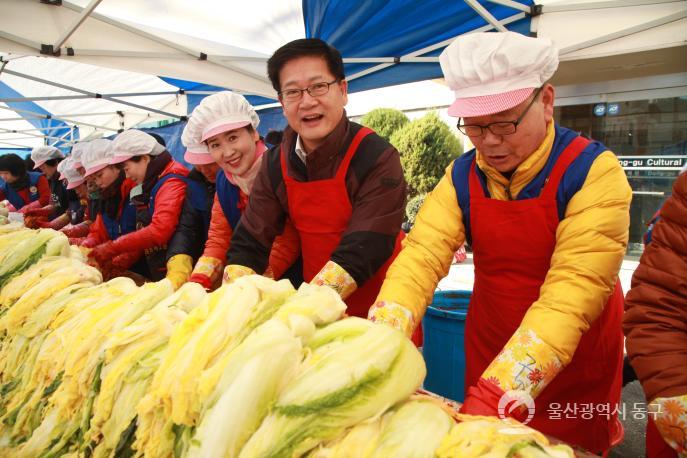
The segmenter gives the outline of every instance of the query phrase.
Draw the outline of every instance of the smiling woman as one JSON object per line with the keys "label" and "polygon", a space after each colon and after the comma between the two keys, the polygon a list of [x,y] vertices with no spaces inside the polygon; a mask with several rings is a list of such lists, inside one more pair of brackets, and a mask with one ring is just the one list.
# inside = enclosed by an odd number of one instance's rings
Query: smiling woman
{"label": "smiling woman", "polygon": [[[242,95],[226,91],[209,96],[204,99],[193,112],[182,136],[182,141],[188,150],[185,157],[189,162],[206,164],[210,161],[219,171],[213,179],[216,187],[207,227],[204,232],[197,229],[198,225],[191,222],[191,212],[185,204],[179,227],[168,252],[168,278],[177,283],[190,280],[210,289],[218,285],[230,241],[245,208],[256,176],[261,166],[263,155],[266,149],[257,132],[257,127],[260,122],[256,112]],[[269,272],[278,279],[298,256],[299,247],[292,228],[288,228],[273,251]],[[197,253],[193,245],[197,245],[198,240],[202,240]]]}
{"label": "smiling woman", "polygon": [[259,136],[256,130],[252,126],[248,125],[243,127],[218,134],[211,137],[205,141],[209,152],[217,164],[229,175],[242,176],[251,169],[255,162],[256,158],[256,145],[259,140]]}

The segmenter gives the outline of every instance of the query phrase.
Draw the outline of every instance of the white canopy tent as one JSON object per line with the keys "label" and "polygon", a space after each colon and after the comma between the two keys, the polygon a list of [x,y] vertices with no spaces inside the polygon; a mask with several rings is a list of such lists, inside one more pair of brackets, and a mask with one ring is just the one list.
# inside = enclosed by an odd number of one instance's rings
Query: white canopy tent
{"label": "white canopy tent", "polygon": [[[16,103],[31,102],[70,127],[79,126],[80,138],[104,135],[151,121],[181,119],[187,114],[187,95],[194,94],[162,80],[160,76],[218,86],[257,96],[253,104],[267,107],[275,94],[265,75],[265,60],[278,47],[291,40],[311,35],[312,24],[304,18],[315,13],[346,30],[351,17],[338,17],[336,7],[372,8],[385,3],[386,27],[404,27],[401,20],[394,20],[393,7],[412,10],[408,14],[418,18],[419,28],[444,27],[427,2],[400,0],[389,2],[258,0],[247,2],[163,0],[71,0],[0,0],[3,20],[0,29],[1,84],[7,85],[19,95],[0,97],[0,147],[31,147],[58,140],[51,135],[52,126],[35,127],[24,120],[40,114],[30,109],[16,108]],[[554,82],[569,88],[636,76],[670,75],[670,84],[686,86],[687,1],[648,0],[574,1],[540,1],[543,5],[533,7],[529,1],[493,0],[446,0],[447,7],[462,3],[479,19],[470,30],[503,30],[535,14],[530,29],[540,36],[550,36],[561,50],[561,68]],[[347,73],[350,80],[362,79],[406,63],[439,67],[437,53],[451,41],[451,37],[400,55],[372,55],[364,53],[343,56],[348,65],[367,64],[365,69]],[[337,46],[356,39],[356,34],[331,37]],[[195,90],[195,95],[204,95],[219,88]],[[372,28],[378,18],[367,11]],[[403,99],[412,99],[411,94],[404,93]],[[72,136],[61,133],[63,141]]]}

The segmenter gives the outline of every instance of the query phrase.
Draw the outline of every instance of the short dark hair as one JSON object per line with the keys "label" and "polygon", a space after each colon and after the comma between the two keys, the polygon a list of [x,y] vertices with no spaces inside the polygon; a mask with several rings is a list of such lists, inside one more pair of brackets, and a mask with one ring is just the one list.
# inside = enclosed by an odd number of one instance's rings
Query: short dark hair
{"label": "short dark hair", "polygon": [[279,76],[280,71],[286,63],[294,59],[306,56],[311,56],[320,57],[326,61],[329,70],[337,80],[341,80],[345,79],[344,67],[342,58],[340,53],[337,49],[320,39],[313,38],[295,40],[290,42],[276,50],[272,56],[268,59],[267,65],[269,78],[273,87],[277,92],[281,91]]}
{"label": "short dark hair", "polygon": [[145,132],[149,135],[156,139],[157,143],[165,147],[166,147],[166,143],[164,139],[161,135],[155,133],[149,132]]}
{"label": "short dark hair", "polygon": [[[136,163],[140,162],[143,158],[145,156],[152,156],[150,155],[135,155],[137,156],[132,156],[132,157],[128,159],[135,163]],[[151,158],[152,160],[152,157]]]}
{"label": "short dark hair", "polygon": [[35,168],[35,164],[33,160],[31,158],[29,154],[25,159],[24,157],[24,162],[26,166],[26,170],[29,171],[33,170]]}
{"label": "short dark hair", "polygon": [[61,160],[62,159],[55,158],[54,159],[50,159],[44,162],[44,164],[49,166],[52,167],[56,167]]}
{"label": "short dark hair", "polygon": [[270,130],[266,135],[264,139],[266,143],[268,143],[271,145],[276,145],[280,144],[283,137],[283,131],[279,130]]}
{"label": "short dark hair", "polygon": [[7,171],[12,175],[19,178],[26,174],[26,165],[23,159],[19,156],[15,154],[9,154],[0,156],[0,171]]}

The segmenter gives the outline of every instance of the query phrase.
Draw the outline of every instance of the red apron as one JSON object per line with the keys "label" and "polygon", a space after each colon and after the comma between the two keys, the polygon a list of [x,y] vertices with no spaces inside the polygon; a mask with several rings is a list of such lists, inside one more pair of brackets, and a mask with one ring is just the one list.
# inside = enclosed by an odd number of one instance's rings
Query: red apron
{"label": "red apron", "polygon": [[646,431],[646,458],[678,458],[677,451],[670,446],[663,438],[657,428],[653,420],[651,415],[648,416]]}
{"label": "red apron", "polygon": [[[487,198],[476,174],[474,160],[470,172],[469,183],[475,276],[474,290],[469,307],[465,336],[466,360],[466,388],[473,386],[515,332],[532,303],[537,300],[549,269],[556,242],[556,230],[559,223],[556,194],[561,178],[568,167],[589,142],[579,136],[561,153],[539,197],[525,200],[505,201]],[[622,427],[616,415],[605,416],[597,411],[601,404],[613,412],[620,400],[622,376],[623,338],[621,323],[624,302],[621,286],[617,280],[615,289],[600,316],[582,337],[571,362],[544,390],[535,401],[536,413],[529,425],[547,434],[597,453],[605,450],[622,437]],[[591,404],[595,410],[591,419],[584,419],[580,413]],[[550,402],[562,405],[555,414],[556,406],[549,407]],[[560,413],[568,406],[577,410]]]}
{"label": "red apron", "polygon": [[[303,264],[304,280],[309,283],[325,265],[338,245],[348,225],[352,212],[352,207],[348,197],[346,182],[346,176],[350,163],[363,139],[374,131],[367,128],[361,128],[354,137],[335,176],[331,179],[303,182],[298,181],[289,176],[286,162],[287,154],[282,148],[281,155],[282,174],[285,181],[290,217],[300,236]],[[400,229],[393,254],[381,268],[345,301],[348,307],[346,314],[366,318],[369,308],[375,301],[385,277],[387,269],[400,251],[403,233]]]}

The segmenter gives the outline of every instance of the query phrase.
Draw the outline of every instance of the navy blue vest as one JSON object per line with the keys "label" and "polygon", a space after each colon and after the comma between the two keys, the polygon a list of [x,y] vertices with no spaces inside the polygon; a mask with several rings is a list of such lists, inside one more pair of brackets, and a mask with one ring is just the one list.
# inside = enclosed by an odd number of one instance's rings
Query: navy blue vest
{"label": "navy blue vest", "polygon": [[216,193],[221,207],[228,222],[234,231],[241,217],[241,213],[238,207],[240,200],[240,190],[238,186],[229,181],[221,168],[216,175]]}
{"label": "navy blue vest", "polygon": [[[568,202],[582,187],[593,162],[601,154],[607,150],[606,146],[596,141],[592,141],[568,168],[562,178],[556,194],[557,208],[559,220],[564,218]],[[554,141],[550,155],[544,167],[519,193],[516,200],[524,200],[538,197],[547,181],[554,165],[563,151],[578,134],[572,130],[556,125]],[[477,152],[473,149],[457,158],[454,162],[452,172],[452,181],[455,189],[458,202],[462,212],[467,242],[471,244],[470,213],[469,176],[471,166]],[[487,197],[491,197],[488,190],[486,176],[476,164],[476,172],[480,183]]]}
{"label": "navy blue vest", "polygon": [[12,204],[17,211],[29,203],[39,200],[39,194],[37,186],[39,180],[42,174],[38,172],[28,172],[29,180],[29,202],[25,202],[23,198],[7,183],[4,182],[0,183],[0,188],[8,201]]}

